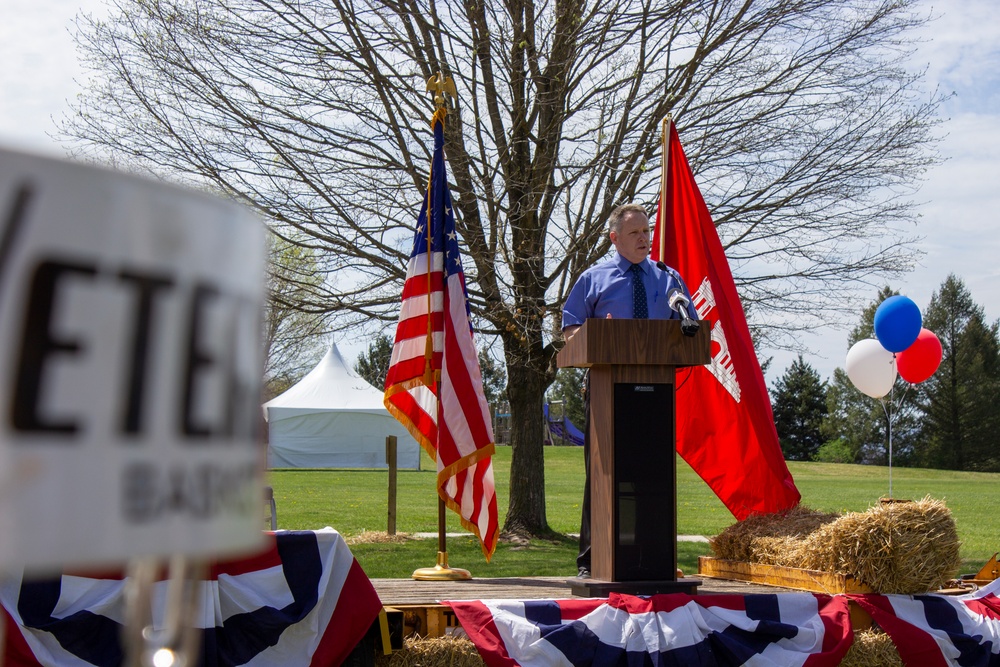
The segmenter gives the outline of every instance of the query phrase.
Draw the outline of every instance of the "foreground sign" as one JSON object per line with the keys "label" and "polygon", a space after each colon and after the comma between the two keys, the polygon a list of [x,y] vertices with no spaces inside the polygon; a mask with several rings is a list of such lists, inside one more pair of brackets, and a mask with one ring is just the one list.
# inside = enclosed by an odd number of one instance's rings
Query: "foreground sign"
{"label": "foreground sign", "polygon": [[264,226],[247,211],[234,204],[196,192],[88,166],[0,151],[0,536],[0,564],[39,566],[117,562],[140,555],[181,554],[196,556],[234,554],[261,544],[263,454],[257,440],[260,364],[259,337],[265,263]]}

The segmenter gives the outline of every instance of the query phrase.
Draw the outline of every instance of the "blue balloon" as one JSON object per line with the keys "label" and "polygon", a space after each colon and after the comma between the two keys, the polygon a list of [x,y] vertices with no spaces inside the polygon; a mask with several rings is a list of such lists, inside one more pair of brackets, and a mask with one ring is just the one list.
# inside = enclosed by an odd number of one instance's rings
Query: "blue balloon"
{"label": "blue balloon", "polygon": [[876,337],[883,347],[890,352],[897,353],[904,351],[916,340],[922,327],[922,319],[919,309],[912,300],[904,296],[898,295],[887,298],[881,303],[876,310],[874,318],[874,327]]}

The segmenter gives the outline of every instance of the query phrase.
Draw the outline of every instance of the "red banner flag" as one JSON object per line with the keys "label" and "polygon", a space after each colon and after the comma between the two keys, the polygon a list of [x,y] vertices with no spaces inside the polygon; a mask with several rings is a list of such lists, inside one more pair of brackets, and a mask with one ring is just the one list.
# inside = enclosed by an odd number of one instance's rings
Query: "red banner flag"
{"label": "red banner flag", "polygon": [[652,258],[675,268],[686,282],[701,320],[712,320],[712,359],[709,365],[678,371],[676,442],[678,452],[705,481],[739,521],[753,514],[780,512],[794,507],[801,498],[784,460],[774,423],[770,400],[732,275],[713,221],[688,164],[675,127],[670,123],[660,198],[653,234]]}
{"label": "red banner flag", "polygon": [[459,514],[462,525],[478,537],[488,561],[496,548],[499,529],[492,460],[494,437],[471,326],[466,289],[444,159],[444,109],[439,109],[432,120],[435,145],[429,184],[419,216],[402,297],[400,314],[385,386],[385,407],[408,429],[437,464],[438,495],[450,509]]}

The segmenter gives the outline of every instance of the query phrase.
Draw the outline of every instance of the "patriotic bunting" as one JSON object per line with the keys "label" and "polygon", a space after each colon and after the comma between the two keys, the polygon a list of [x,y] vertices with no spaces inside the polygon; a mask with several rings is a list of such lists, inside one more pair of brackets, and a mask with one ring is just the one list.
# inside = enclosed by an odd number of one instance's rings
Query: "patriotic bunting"
{"label": "patriotic bunting", "polygon": [[[376,619],[383,604],[339,533],[328,528],[322,531],[280,532],[272,539],[272,547],[258,556],[215,564],[207,580],[200,582],[201,617],[188,620],[203,629],[200,665],[251,665],[255,667],[285,667],[342,664]],[[65,573],[53,578],[29,579],[16,572],[0,576],[0,600],[3,606],[6,637],[2,665],[24,667],[77,665],[120,666],[124,654],[119,638],[124,621],[124,574],[119,572],[98,575]],[[167,581],[154,584],[153,598],[163,603]],[[162,605],[154,608],[154,626],[163,615]]]}
{"label": "patriotic bunting", "polygon": [[814,594],[713,595],[693,596],[682,594],[659,595],[647,598],[612,593],[608,599],[550,600],[517,601],[511,600],[447,601],[489,667],[576,665],[606,666],[621,665],[770,665],[786,667],[794,665],[837,666],[853,642],[846,597]]}
{"label": "patriotic bunting", "polygon": [[871,615],[872,619],[891,637],[905,665],[909,667],[942,667],[952,665],[1000,666],[1000,583],[998,579],[982,589],[962,596],[928,595],[852,595],[851,599]]}

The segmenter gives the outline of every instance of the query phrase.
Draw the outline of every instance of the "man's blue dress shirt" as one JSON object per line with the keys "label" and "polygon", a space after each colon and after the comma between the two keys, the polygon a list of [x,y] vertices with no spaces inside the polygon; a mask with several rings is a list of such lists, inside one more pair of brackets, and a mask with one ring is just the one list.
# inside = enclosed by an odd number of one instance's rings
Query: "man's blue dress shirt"
{"label": "man's blue dress shirt", "polygon": [[[593,266],[582,274],[570,292],[564,305],[562,327],[580,326],[589,318],[605,318],[610,314],[612,318],[633,319],[633,300],[631,268],[632,263],[616,252],[614,258],[606,262]],[[672,268],[664,271],[657,267],[656,263],[647,258],[640,264],[648,305],[649,319],[679,319],[678,314],[670,309],[666,295],[674,288],[680,289],[690,302],[691,295],[678,274]],[[688,308],[689,316],[693,319],[699,319],[692,303]]]}

